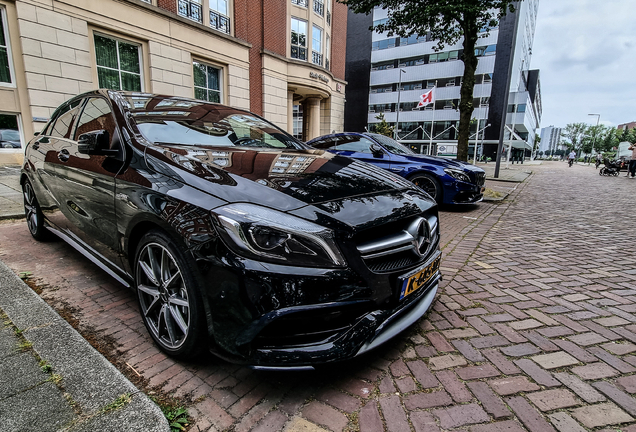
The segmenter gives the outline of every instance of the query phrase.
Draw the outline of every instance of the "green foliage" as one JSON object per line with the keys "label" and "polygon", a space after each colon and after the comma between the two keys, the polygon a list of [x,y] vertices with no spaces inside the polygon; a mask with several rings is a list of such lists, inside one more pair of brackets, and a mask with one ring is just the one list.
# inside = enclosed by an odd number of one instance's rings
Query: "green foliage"
{"label": "green foliage", "polygon": [[111,403],[102,408],[101,413],[105,413],[119,409],[126,405],[132,401],[132,396],[128,393],[126,393],[121,395]]}
{"label": "green foliage", "polygon": [[169,423],[172,432],[177,432],[185,430],[188,423],[187,411],[184,407],[180,407],[175,409],[162,410]]}
{"label": "green foliage", "polygon": [[375,132],[382,135],[393,138],[394,134],[394,127],[390,126],[386,121],[383,113],[379,113],[375,118],[381,121],[377,124],[375,126]]}
{"label": "green foliage", "polygon": [[509,11],[514,12],[513,0],[434,0],[337,0],[349,6],[352,12],[370,14],[376,6],[388,10],[388,19],[385,23],[377,25],[373,29],[380,33],[387,32],[388,37],[396,35],[407,37],[412,35],[425,36],[437,41],[435,50],[441,50],[447,45],[453,45],[463,38],[463,53],[461,60],[464,64],[464,73],[460,92],[461,96],[459,105],[460,117],[458,128],[458,160],[467,161],[471,119],[474,108],[473,103],[473,96],[475,81],[475,72],[478,62],[475,50],[478,39],[489,35],[489,31],[479,33],[483,29],[497,27],[499,19]]}
{"label": "green foliage", "polygon": [[168,421],[170,427],[172,432],[177,432],[184,431],[189,424],[188,413],[186,408],[180,405],[176,399],[162,397],[150,396],[151,400],[157,404]]}
{"label": "green foliage", "polygon": [[41,368],[42,371],[46,373],[51,373],[53,369],[51,365],[46,361],[44,360],[40,360],[39,364]]}
{"label": "green foliage", "polygon": [[569,151],[573,150],[577,152],[581,149],[583,142],[585,136],[587,131],[588,125],[584,123],[570,123],[563,129],[561,135],[564,141],[563,144],[567,146],[568,150]]}

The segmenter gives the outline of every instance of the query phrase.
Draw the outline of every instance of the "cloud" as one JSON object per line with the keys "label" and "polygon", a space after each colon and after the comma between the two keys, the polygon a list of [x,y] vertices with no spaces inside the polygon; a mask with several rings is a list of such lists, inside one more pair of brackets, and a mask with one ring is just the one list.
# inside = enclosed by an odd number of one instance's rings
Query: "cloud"
{"label": "cloud", "polygon": [[539,7],[531,67],[541,70],[543,112],[542,125],[564,126],[573,122],[590,122],[594,120],[588,113],[601,113],[601,122],[615,125],[636,120],[636,55],[633,50],[636,39],[636,28],[633,21],[633,0],[605,0],[601,2],[589,0],[543,0]]}

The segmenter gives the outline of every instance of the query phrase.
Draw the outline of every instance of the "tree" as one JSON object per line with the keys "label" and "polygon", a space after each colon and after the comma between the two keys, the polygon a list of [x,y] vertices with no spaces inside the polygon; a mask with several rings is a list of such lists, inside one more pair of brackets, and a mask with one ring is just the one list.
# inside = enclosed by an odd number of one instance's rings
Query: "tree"
{"label": "tree", "polygon": [[584,123],[569,123],[562,131],[561,137],[562,137],[564,141],[564,145],[578,153],[582,146],[588,127],[588,125]]}
{"label": "tree", "polygon": [[387,123],[384,117],[384,113],[381,113],[374,117],[379,120],[380,120],[380,123],[376,124],[375,127],[375,132],[382,135],[393,138],[394,136],[394,128]]}
{"label": "tree", "polygon": [[396,34],[404,38],[412,35],[427,36],[438,41],[434,49],[441,50],[446,45],[453,45],[463,38],[463,52],[461,59],[464,64],[464,71],[459,102],[460,120],[458,130],[458,148],[457,159],[467,161],[470,130],[470,122],[474,108],[473,97],[475,82],[475,72],[478,62],[475,49],[478,38],[487,36],[489,32],[481,32],[482,29],[488,29],[498,25],[498,20],[509,11],[514,12],[513,0],[421,0],[337,0],[348,6],[353,12],[369,14],[377,6],[388,10],[388,19],[385,23],[372,26],[378,32],[388,32],[389,37]]}

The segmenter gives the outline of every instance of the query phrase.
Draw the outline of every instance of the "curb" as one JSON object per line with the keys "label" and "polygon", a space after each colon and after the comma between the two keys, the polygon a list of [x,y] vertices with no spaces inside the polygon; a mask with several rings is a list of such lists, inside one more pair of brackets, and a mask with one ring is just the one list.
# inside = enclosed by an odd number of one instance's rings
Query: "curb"
{"label": "curb", "polygon": [[[24,329],[21,334],[31,343],[33,348],[41,358],[47,361],[62,378],[65,392],[81,407],[82,412],[80,417],[75,416],[75,422],[68,430],[73,432],[98,430],[105,431],[169,432],[170,428],[166,419],[158,406],[139,390],[120,372],[97,351],[74,329],[0,260],[0,307],[18,329]],[[122,408],[103,413],[103,409],[125,393],[132,395],[132,400]]]}

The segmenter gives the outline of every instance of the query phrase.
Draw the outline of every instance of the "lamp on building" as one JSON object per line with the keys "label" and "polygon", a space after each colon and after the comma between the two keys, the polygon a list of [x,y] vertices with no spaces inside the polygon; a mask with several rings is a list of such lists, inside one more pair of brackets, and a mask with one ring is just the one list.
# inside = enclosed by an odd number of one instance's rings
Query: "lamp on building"
{"label": "lamp on building", "polygon": [[395,135],[395,140],[399,140],[398,130],[399,132],[399,121],[400,105],[401,83],[401,77],[402,73],[406,73],[405,69],[400,68],[399,71],[398,93],[396,112],[396,116]]}
{"label": "lamp on building", "polygon": [[[592,144],[592,148],[591,153],[592,155],[594,152],[594,148],[595,144],[596,136],[598,133],[598,128],[595,132],[594,137]],[[598,127],[601,115],[599,114],[588,114],[588,116],[597,116],[597,121],[596,126]]]}

